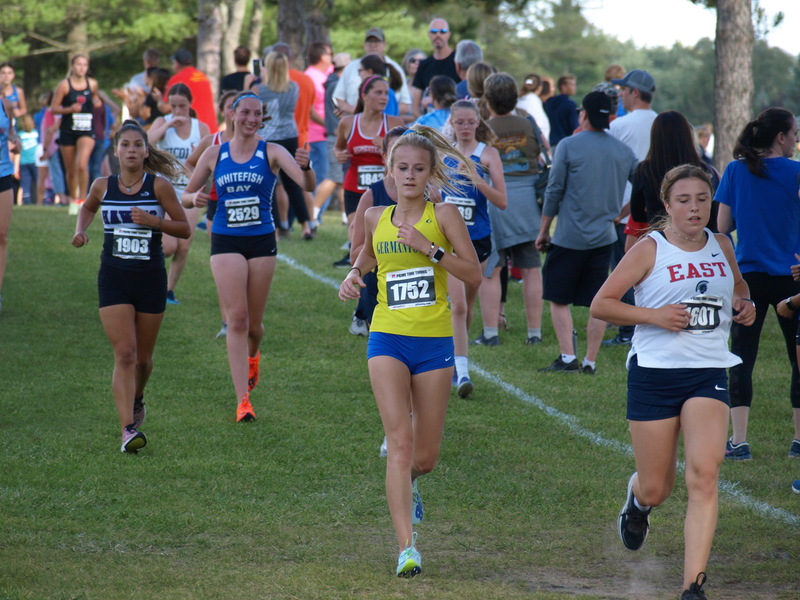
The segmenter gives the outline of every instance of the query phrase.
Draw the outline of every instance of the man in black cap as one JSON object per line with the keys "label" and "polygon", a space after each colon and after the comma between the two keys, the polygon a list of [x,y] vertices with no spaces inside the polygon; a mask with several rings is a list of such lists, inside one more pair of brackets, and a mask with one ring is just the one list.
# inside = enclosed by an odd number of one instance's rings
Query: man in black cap
{"label": "man in black cap", "polygon": [[[400,65],[385,54],[387,44],[382,29],[373,26],[366,33],[363,47],[366,55],[375,54],[379,56],[387,63],[391,64],[401,75],[403,82],[397,96],[400,114],[404,114],[410,110],[411,102],[411,97],[403,69]],[[360,73],[360,58],[349,63],[342,73],[334,91],[333,96],[342,114],[352,114],[358,101],[359,90],[362,80]]]}
{"label": "man in black cap", "polygon": [[[588,307],[607,277],[611,249],[617,238],[614,221],[620,211],[626,182],[632,179],[638,162],[631,149],[608,133],[611,101],[605,93],[598,91],[588,94],[583,100],[579,115],[579,122],[583,130],[562,140],[556,149],[545,195],[539,234],[535,244],[540,251],[549,250],[543,269],[543,299],[550,301],[551,315],[561,354],[545,371],[594,374],[596,370],[595,362],[606,326],[605,322],[590,317],[587,329],[586,355],[579,366],[572,340],[573,323],[569,305],[573,304]],[[551,241],[550,228],[556,214],[559,219]]]}

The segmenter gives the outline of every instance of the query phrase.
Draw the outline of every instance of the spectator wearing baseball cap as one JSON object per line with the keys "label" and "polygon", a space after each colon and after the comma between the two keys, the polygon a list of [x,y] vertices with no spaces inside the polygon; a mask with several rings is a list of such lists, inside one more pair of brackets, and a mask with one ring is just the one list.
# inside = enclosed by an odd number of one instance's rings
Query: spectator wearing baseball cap
{"label": "spectator wearing baseball cap", "polygon": [[[596,359],[606,327],[605,322],[590,317],[587,329],[585,357],[580,364],[573,349],[572,334],[573,325],[570,305],[588,306],[607,277],[612,248],[618,238],[614,222],[620,212],[625,184],[632,179],[638,162],[631,149],[608,133],[611,104],[609,97],[604,92],[594,91],[584,97],[579,114],[579,120],[583,130],[562,140],[556,149],[545,195],[539,234],[535,244],[540,251],[550,248],[543,269],[543,299],[550,301],[553,326],[560,346],[560,354],[552,364],[540,371],[593,374],[596,370]],[[559,218],[551,241],[550,228],[557,214]]]}
{"label": "spectator wearing baseball cap", "polygon": [[[651,103],[656,87],[654,79],[647,71],[636,69],[628,72],[623,78],[612,78],[610,83],[620,85],[619,98],[627,114],[614,120],[610,127],[610,134],[627,145],[632,150],[638,161],[645,160],[650,149],[651,129],[657,113],[651,109]],[[623,256],[627,236],[624,232],[629,219],[627,216],[618,219],[617,225],[618,241],[614,248],[610,268],[614,269]],[[616,336],[602,343],[605,345],[630,345],[635,327],[626,325],[620,327]],[[624,212],[628,212],[627,206],[630,201],[632,186],[626,185],[623,200]],[[633,293],[631,289],[622,299],[626,302],[633,304]]]}
{"label": "spectator wearing baseball cap", "polygon": [[169,88],[176,83],[184,83],[190,88],[193,98],[191,106],[197,115],[198,120],[206,124],[209,128],[210,134],[218,131],[217,113],[210,81],[204,73],[193,66],[194,61],[192,53],[184,48],[179,48],[171,57],[175,74],[169,79],[163,94],[163,99],[159,106],[159,110],[166,115],[171,111],[166,100],[169,95]]}
{"label": "spectator wearing baseball cap", "polygon": [[[363,47],[366,55],[377,54],[383,60],[393,66],[402,75],[402,84],[397,94],[398,106],[398,114],[404,114],[411,111],[411,96],[402,66],[385,55],[386,43],[384,32],[379,27],[373,27],[367,30]],[[362,81],[359,71],[362,57],[349,63],[342,73],[333,93],[334,98],[342,115],[352,115],[358,102],[359,90]],[[397,115],[387,112],[393,116]]]}

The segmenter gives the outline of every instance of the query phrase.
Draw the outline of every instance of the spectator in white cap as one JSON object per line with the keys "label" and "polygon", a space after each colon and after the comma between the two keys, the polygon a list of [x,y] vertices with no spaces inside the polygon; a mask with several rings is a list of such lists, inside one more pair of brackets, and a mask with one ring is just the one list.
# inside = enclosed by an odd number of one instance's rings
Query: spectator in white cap
{"label": "spectator in white cap", "polygon": [[[610,133],[631,148],[638,161],[644,161],[649,151],[652,125],[658,114],[650,108],[656,88],[654,79],[647,71],[635,69],[627,73],[623,79],[612,78],[611,83],[619,86],[619,98],[627,114],[612,121],[610,125]],[[629,183],[625,188],[622,211],[615,221],[618,235],[618,240],[613,249],[610,266],[612,270],[623,256],[626,237],[624,231],[630,210],[629,205],[632,187]],[[630,345],[633,334],[633,326],[621,326],[616,336],[602,343],[607,346]],[[633,290],[629,290],[622,300],[628,303],[633,304]]]}
{"label": "spectator in white cap", "polygon": [[[359,71],[361,58],[349,63],[342,73],[333,93],[333,97],[342,115],[353,115],[359,96],[359,90],[362,80]],[[366,32],[364,44],[365,55],[376,54],[399,71],[404,81],[397,95],[400,115],[409,112],[411,105],[411,97],[402,67],[392,59],[385,55],[386,45],[385,37],[381,28],[373,27]]]}

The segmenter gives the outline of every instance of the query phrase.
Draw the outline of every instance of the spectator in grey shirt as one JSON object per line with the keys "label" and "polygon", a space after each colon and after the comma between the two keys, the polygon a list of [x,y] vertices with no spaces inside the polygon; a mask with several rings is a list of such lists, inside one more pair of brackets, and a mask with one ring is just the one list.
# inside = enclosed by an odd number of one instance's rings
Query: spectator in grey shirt
{"label": "spectator in grey shirt", "polygon": [[[543,270],[543,298],[551,303],[551,315],[561,354],[545,371],[596,373],[595,361],[605,329],[605,323],[591,317],[587,327],[587,345],[585,358],[579,366],[572,341],[573,323],[569,305],[588,306],[607,277],[611,248],[617,238],[614,221],[620,212],[626,182],[632,179],[638,161],[629,147],[607,133],[611,108],[610,99],[602,92],[591,92],[583,100],[578,119],[584,130],[561,141],[557,147],[546,190],[539,235],[536,241],[537,249],[549,252]],[[550,228],[556,214],[559,218],[551,244]]]}

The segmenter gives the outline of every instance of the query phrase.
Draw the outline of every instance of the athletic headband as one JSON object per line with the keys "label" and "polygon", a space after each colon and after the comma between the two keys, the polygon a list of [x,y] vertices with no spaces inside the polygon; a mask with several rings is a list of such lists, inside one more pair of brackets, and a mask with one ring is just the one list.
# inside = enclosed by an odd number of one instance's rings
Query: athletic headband
{"label": "athletic headband", "polygon": [[364,94],[367,85],[374,80],[378,79],[385,80],[385,78],[378,75],[373,75],[365,79],[361,86],[361,89],[360,94]]}
{"label": "athletic headband", "polygon": [[237,105],[242,99],[249,98],[255,98],[260,100],[259,96],[257,94],[253,93],[249,93],[239,96],[233,103],[231,109],[235,110]]}

